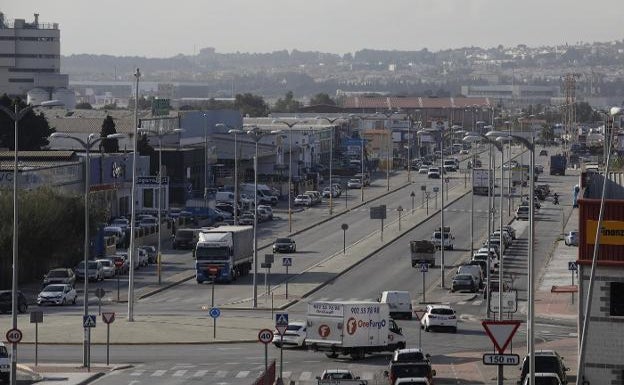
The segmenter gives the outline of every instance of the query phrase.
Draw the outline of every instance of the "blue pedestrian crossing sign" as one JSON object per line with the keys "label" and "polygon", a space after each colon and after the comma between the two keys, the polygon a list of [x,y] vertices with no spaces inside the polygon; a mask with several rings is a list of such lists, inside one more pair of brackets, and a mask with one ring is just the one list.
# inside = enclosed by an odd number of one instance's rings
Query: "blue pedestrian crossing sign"
{"label": "blue pedestrian crossing sign", "polygon": [[83,316],[83,327],[86,328],[92,328],[96,327],[96,316],[94,315],[87,315]]}
{"label": "blue pedestrian crossing sign", "polygon": [[578,269],[577,263],[573,261],[569,262],[568,263],[568,270],[571,271],[577,271]]}
{"label": "blue pedestrian crossing sign", "polygon": [[420,272],[424,273],[428,272],[428,263],[421,263],[420,266]]}
{"label": "blue pedestrian crossing sign", "polygon": [[287,326],[289,317],[288,318],[288,313],[276,313],[275,320],[275,325],[278,326]]}
{"label": "blue pedestrian crossing sign", "polygon": [[214,318],[218,318],[220,316],[221,312],[219,308],[214,307],[210,309],[209,313],[210,317]]}
{"label": "blue pedestrian crossing sign", "polygon": [[282,262],[282,266],[292,266],[292,258],[290,257],[283,257]]}

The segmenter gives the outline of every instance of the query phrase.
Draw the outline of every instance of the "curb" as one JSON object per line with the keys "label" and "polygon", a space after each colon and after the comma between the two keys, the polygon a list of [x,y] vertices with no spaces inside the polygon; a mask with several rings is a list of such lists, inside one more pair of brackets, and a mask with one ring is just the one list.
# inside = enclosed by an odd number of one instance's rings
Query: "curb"
{"label": "curb", "polygon": [[78,383],[75,385],[85,385],[90,383],[102,377],[107,373],[105,372],[96,372],[98,373],[94,373],[93,375]]}

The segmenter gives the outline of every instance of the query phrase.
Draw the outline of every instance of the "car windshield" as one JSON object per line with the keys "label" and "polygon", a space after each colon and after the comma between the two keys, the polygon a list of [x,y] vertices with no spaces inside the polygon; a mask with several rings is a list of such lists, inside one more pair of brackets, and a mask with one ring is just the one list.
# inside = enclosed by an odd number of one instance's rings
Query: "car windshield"
{"label": "car windshield", "polygon": [[410,352],[408,353],[401,353],[397,355],[396,363],[397,362],[412,362],[423,361],[424,359],[422,352]]}
{"label": "car windshield", "polygon": [[64,290],[64,286],[56,285],[51,285],[49,286],[45,287],[43,291],[48,292],[61,292]]}
{"label": "car windshield", "polygon": [[447,308],[433,308],[435,309],[431,309],[430,314],[443,315],[453,315],[454,313],[455,312],[451,309]]}
{"label": "car windshield", "polygon": [[98,266],[97,262],[89,262],[88,265],[88,269],[97,269],[98,267]]}
{"label": "car windshield", "polygon": [[392,365],[391,369],[393,376],[397,378],[408,377],[428,377],[430,372],[430,367],[427,365],[410,365],[404,364],[402,365]]}
{"label": "car windshield", "polygon": [[462,274],[461,275],[457,275],[455,278],[455,280],[462,281],[468,281],[472,280],[472,276],[465,274],[466,275]]}
{"label": "car windshield", "polygon": [[276,241],[276,243],[291,243],[292,241],[288,238],[278,238]]}
{"label": "car windshield", "polygon": [[108,267],[112,266],[112,261],[108,260],[101,260],[100,262],[103,266]]}
{"label": "car windshield", "polygon": [[68,275],[67,271],[63,270],[53,270],[48,273],[48,277],[51,278],[64,278],[68,276]]}
{"label": "car windshield", "polygon": [[286,330],[289,331],[298,331],[303,327],[300,325],[295,325],[289,324]]}

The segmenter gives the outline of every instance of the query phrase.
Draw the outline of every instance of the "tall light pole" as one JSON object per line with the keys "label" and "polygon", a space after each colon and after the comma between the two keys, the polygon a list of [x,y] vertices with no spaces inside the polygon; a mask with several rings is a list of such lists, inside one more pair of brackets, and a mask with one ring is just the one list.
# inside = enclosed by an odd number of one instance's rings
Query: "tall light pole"
{"label": "tall light pole", "polygon": [[[17,329],[18,298],[17,294],[18,286],[18,238],[19,234],[18,227],[18,175],[18,161],[19,143],[18,139],[19,127],[19,121],[30,111],[36,107],[46,107],[63,105],[58,100],[47,101],[37,105],[29,105],[21,109],[16,99],[14,102],[14,112],[4,106],[0,105],[0,110],[9,116],[14,122],[14,159],[13,182],[13,240],[12,244],[13,248],[12,259],[12,329]],[[16,378],[17,358],[17,344],[13,342],[12,346],[10,378],[10,384],[15,385],[17,380]]]}
{"label": "tall light pole", "polygon": [[234,225],[238,225],[238,170],[238,154],[237,139],[238,135],[245,132],[241,129],[236,129],[224,123],[218,123],[216,127],[222,127],[229,128],[228,134],[234,135],[234,192],[233,213]]}
{"label": "tall light pole", "polygon": [[364,163],[364,157],[365,151],[364,153],[365,140],[363,134],[364,131],[363,122],[366,118],[358,115],[353,114],[349,114],[349,118],[358,120],[362,123],[362,127],[360,129],[360,145],[361,155],[360,159],[361,171],[361,202],[364,202],[364,174],[365,170]]}
{"label": "tall light pole", "polygon": [[392,151],[391,142],[392,138],[392,124],[391,119],[390,121],[391,116],[395,114],[395,112],[390,110],[385,112],[377,112],[376,115],[381,115],[385,116],[389,124],[388,128],[388,136],[386,142],[386,173],[387,191],[390,191],[390,161],[391,157],[390,154]]}
{"label": "tall light pole", "polygon": [[204,118],[204,194],[203,199],[204,197],[204,207],[208,208],[208,142],[207,123],[207,119],[208,115],[205,113],[201,114]]}
{"label": "tall light pole", "polygon": [[[76,136],[64,133],[56,132],[51,134],[50,138],[62,138],[71,139],[79,143],[85,151],[85,165],[84,188],[84,231],[83,252],[84,274],[84,283],[83,316],[89,316],[88,287],[89,238],[89,202],[90,180],[90,150],[98,143],[105,138],[101,137],[95,133],[90,133],[85,141]],[[90,328],[84,327],[83,350],[83,366],[90,368]],[[110,134],[105,139],[116,139],[126,136],[122,134]]]}
{"label": "tall light pole", "polygon": [[157,130],[152,130],[144,128],[138,128],[139,132],[142,133],[157,137],[159,145],[158,174],[158,225],[157,258],[157,270],[158,284],[162,285],[161,268],[161,233],[162,221],[161,216],[163,195],[162,192],[162,138],[166,135],[183,132],[184,130],[179,128],[173,129],[163,129],[162,127]]}
{"label": "tall light pole", "polygon": [[275,124],[283,124],[289,127],[289,177],[288,200],[288,214],[289,232],[292,232],[292,188],[293,190],[292,181],[292,135],[293,127],[298,124],[303,124],[307,122],[307,121],[298,120],[293,122],[282,120],[273,120],[272,123]]}
{"label": "tall light pole", "polygon": [[257,284],[258,262],[258,253],[257,230],[257,218],[258,214],[257,209],[257,195],[258,173],[258,143],[264,136],[276,134],[281,131],[263,131],[256,125],[245,130],[246,133],[255,143],[254,172],[254,224],[253,229],[254,255],[253,290],[252,292],[253,296],[252,308],[257,308]]}
{"label": "tall light pole", "polygon": [[329,215],[333,215],[333,184],[332,179],[333,157],[333,149],[334,127],[334,123],[341,119],[346,119],[343,117],[330,118],[323,116],[318,116],[314,119],[321,120],[325,120],[329,122],[331,126],[330,148],[329,169],[329,185],[330,189],[329,200]]}
{"label": "tall light pole", "polygon": [[138,67],[134,75],[136,80],[135,91],[134,122],[134,129],[131,139],[133,143],[133,163],[132,172],[131,195],[131,210],[130,233],[130,238],[128,254],[129,256],[129,276],[127,300],[128,300],[128,313],[127,318],[128,322],[134,322],[134,262],[136,257],[135,246],[135,226],[136,218],[135,214],[136,198],[136,184],[137,162],[138,119],[138,107],[139,85],[139,81],[141,74]]}
{"label": "tall light pole", "polygon": [[412,146],[411,128],[412,124],[412,118],[410,114],[407,115],[408,123],[408,144],[407,148],[408,164],[408,178],[407,176],[408,183],[411,183],[412,158],[411,146]]}

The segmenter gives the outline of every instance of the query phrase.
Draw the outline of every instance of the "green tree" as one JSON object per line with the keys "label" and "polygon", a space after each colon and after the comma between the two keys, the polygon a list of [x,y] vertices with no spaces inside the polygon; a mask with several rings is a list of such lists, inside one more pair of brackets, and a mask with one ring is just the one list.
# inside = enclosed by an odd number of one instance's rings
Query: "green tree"
{"label": "green tree", "polygon": [[105,139],[102,139],[100,147],[102,152],[107,153],[115,153],[119,151],[118,139],[110,139],[106,136],[117,133],[115,123],[113,119],[110,115],[107,115],[102,124],[100,136]]}
{"label": "green tree", "polygon": [[[56,129],[51,128],[43,113],[36,114],[32,110],[28,110],[26,114],[19,120],[18,127],[18,142],[19,150],[34,151],[40,150],[49,144],[48,138]],[[12,151],[14,150],[14,140],[15,138],[14,121],[5,113],[0,112],[0,147],[5,147]],[[10,99],[5,93],[0,99],[0,104],[13,112],[17,102],[18,110],[22,110],[27,107],[26,103],[22,100],[18,98],[14,100]]]}
{"label": "green tree", "polygon": [[139,155],[148,156],[152,157],[152,156],[155,152],[154,148],[149,144],[148,135],[144,134],[140,134],[138,138],[137,145],[137,150]]}
{"label": "green tree", "polygon": [[277,112],[296,112],[303,106],[300,102],[295,99],[292,91],[288,91],[286,94],[284,99],[279,98],[272,110],[272,111]]}
{"label": "green tree", "polygon": [[93,109],[92,105],[90,103],[86,102],[76,103],[75,109],[82,109],[89,110]]}
{"label": "green tree", "polygon": [[553,128],[548,124],[543,124],[542,127],[541,131],[539,135],[542,141],[547,142],[551,142],[553,141],[555,136],[554,133]]}
{"label": "green tree", "polygon": [[592,123],[601,120],[600,114],[593,109],[589,103],[585,102],[576,103],[576,110],[577,120],[582,123]]}
{"label": "green tree", "polygon": [[261,96],[254,95],[250,93],[246,93],[244,94],[237,94],[235,97],[234,107],[240,111],[243,116],[256,117],[260,117],[267,116],[269,110],[268,106],[264,100]]}
{"label": "green tree", "polygon": [[332,105],[332,106],[336,105],[336,103],[328,94],[324,93],[318,93],[312,97],[310,101],[310,105]]}

